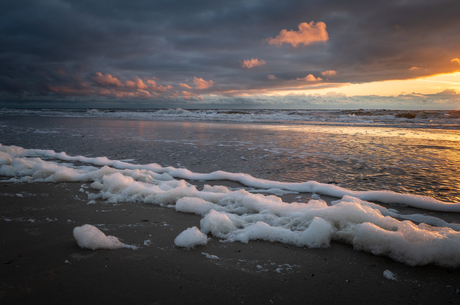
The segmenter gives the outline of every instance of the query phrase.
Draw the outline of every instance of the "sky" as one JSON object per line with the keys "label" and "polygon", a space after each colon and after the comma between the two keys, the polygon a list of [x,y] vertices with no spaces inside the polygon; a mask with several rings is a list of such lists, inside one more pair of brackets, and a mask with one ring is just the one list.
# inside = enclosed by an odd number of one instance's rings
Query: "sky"
{"label": "sky", "polygon": [[103,108],[107,107],[142,108],[320,108],[460,109],[460,2],[456,0],[323,0],[279,1],[241,0],[226,1],[100,0],[5,0],[0,2],[0,107],[14,107]]}

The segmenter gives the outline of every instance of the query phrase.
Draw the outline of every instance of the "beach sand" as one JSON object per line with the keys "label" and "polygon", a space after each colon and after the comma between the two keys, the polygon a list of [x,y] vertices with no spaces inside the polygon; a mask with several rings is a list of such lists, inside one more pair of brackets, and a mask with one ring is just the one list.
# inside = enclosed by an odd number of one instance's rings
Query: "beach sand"
{"label": "beach sand", "polygon": [[[37,183],[23,184],[1,183],[0,188],[0,208],[2,212],[0,222],[1,259],[0,304],[273,304],[354,304],[358,303],[387,304],[458,304],[460,300],[460,270],[433,266],[413,267],[386,258],[355,250],[349,245],[333,242],[330,248],[311,249],[266,242],[224,243],[213,237],[207,246],[188,250],[174,246],[174,238],[188,227],[199,226],[200,215],[178,213],[173,209],[153,205],[128,203],[110,204],[99,202],[89,205],[85,195],[79,192],[82,183],[65,183],[57,184]],[[114,235],[126,244],[140,246],[136,249],[96,250],[81,249],[72,236],[73,228],[87,223],[97,226],[108,235]],[[383,274],[386,269],[396,275],[396,280],[387,279]],[[237,186],[228,181],[227,186]]]}
{"label": "beach sand", "polygon": [[[119,203],[115,205],[101,201],[88,205],[87,195],[79,191],[83,183],[32,183],[18,184],[1,182],[0,187],[0,269],[0,304],[284,304],[360,304],[460,304],[460,270],[433,266],[412,267],[381,256],[354,250],[352,246],[333,241],[330,248],[312,249],[260,241],[224,243],[213,237],[206,246],[188,250],[174,246],[175,237],[189,227],[199,226],[201,217],[197,215],[180,213],[171,208],[139,203]],[[441,179],[424,176],[412,170],[417,179],[410,179],[410,167],[384,169],[392,175],[370,177],[376,179],[374,185],[368,186],[368,175],[379,171],[379,163],[363,164],[352,158],[346,162],[322,157],[322,150],[307,158],[294,157],[299,145],[307,140],[325,142],[324,149],[334,151],[342,144],[342,150],[359,154],[363,150],[353,151],[355,135],[347,136],[340,142],[341,135],[335,136],[280,130],[262,126],[251,127],[226,124],[51,118],[5,118],[0,132],[1,144],[60,151],[73,155],[92,157],[105,156],[114,160],[133,159],[133,163],[147,164],[153,162],[166,166],[184,167],[193,171],[207,173],[218,170],[251,174],[256,177],[281,181],[305,181],[304,175],[309,175],[321,182],[327,182],[331,173],[338,172],[331,178],[358,182],[360,187],[378,188],[377,182],[390,185],[389,179],[394,177],[404,182],[415,181],[427,189]],[[116,236],[125,244],[138,246],[138,249],[96,250],[80,249],[73,236],[73,229],[84,224],[94,225],[108,235]],[[459,222],[457,213],[430,212],[402,206],[395,207],[402,214],[425,213],[452,222]],[[308,202],[312,193],[281,195],[285,202]],[[239,187],[238,183],[226,181],[190,182],[196,185],[211,184]],[[387,269],[397,277],[393,281],[383,275]],[[326,202],[337,199],[321,195]],[[362,138],[376,143],[378,138]],[[411,146],[401,147],[409,152],[413,150]],[[444,173],[443,166],[437,170]]]}

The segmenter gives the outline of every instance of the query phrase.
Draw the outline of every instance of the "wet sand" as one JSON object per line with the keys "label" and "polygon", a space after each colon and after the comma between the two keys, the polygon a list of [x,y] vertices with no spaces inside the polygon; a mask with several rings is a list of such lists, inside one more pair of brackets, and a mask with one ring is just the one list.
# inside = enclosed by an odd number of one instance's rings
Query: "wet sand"
{"label": "wet sand", "polygon": [[[99,201],[89,206],[85,195],[79,191],[81,183],[46,184],[42,183],[22,184],[0,183],[0,225],[1,259],[0,304],[250,304],[357,304],[366,302],[374,304],[458,304],[460,300],[460,270],[433,266],[411,267],[385,258],[354,250],[351,246],[333,242],[329,249],[310,249],[265,242],[236,243],[223,243],[214,237],[206,246],[188,250],[173,246],[175,237],[186,228],[199,225],[200,215],[177,213],[174,209],[144,204],[122,203],[114,205]],[[93,251],[79,248],[72,235],[73,228],[87,223],[95,225],[108,235],[114,235],[127,244],[139,246],[137,250],[126,249]],[[397,280],[389,280],[382,275],[386,269],[397,275]],[[151,245],[144,245],[145,240],[151,240]],[[218,256],[213,260],[209,255]]]}

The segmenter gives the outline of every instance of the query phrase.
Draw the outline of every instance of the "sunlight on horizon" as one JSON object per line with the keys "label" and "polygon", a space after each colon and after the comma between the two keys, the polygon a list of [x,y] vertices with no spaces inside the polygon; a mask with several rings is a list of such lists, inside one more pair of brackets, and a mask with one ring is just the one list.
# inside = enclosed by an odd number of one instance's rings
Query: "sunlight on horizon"
{"label": "sunlight on horizon", "polygon": [[406,80],[397,80],[383,81],[359,84],[349,84],[341,87],[322,89],[303,89],[299,90],[273,91],[270,93],[279,95],[298,94],[319,94],[321,95],[333,93],[340,94],[344,94],[348,96],[364,96],[368,95],[389,96],[396,96],[415,93],[425,95],[432,94],[436,94],[448,89],[452,89],[460,94],[460,72],[453,72],[455,73],[442,74],[414,79]]}

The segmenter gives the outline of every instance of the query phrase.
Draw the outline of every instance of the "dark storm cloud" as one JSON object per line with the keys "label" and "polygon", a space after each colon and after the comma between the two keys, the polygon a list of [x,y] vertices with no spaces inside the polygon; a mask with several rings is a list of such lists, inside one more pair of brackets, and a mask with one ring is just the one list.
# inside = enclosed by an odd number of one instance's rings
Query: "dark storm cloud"
{"label": "dark storm cloud", "polygon": [[[3,102],[29,100],[74,101],[101,103],[124,103],[136,99],[154,105],[199,102],[205,94],[215,94],[232,97],[237,104],[241,102],[234,97],[239,92],[260,93],[266,90],[316,85],[311,82],[299,83],[298,79],[311,75],[316,79],[321,78],[322,86],[336,87],[342,83],[358,83],[394,79],[404,79],[455,71],[460,66],[451,59],[460,57],[460,5],[456,0],[434,1],[412,0],[387,1],[256,1],[160,1],[142,0],[120,1],[8,0],[0,2],[0,97]],[[288,43],[273,45],[267,39],[277,37],[282,30],[297,31],[300,23],[324,22],[329,39],[295,47]],[[98,75],[115,78],[121,84],[115,88],[96,81]],[[267,63],[249,68],[243,66],[244,61],[254,59]],[[212,81],[212,86],[199,88],[193,81],[195,77],[207,82]],[[322,71],[337,71],[336,75],[323,76]],[[140,79],[145,86],[133,86]]]}

